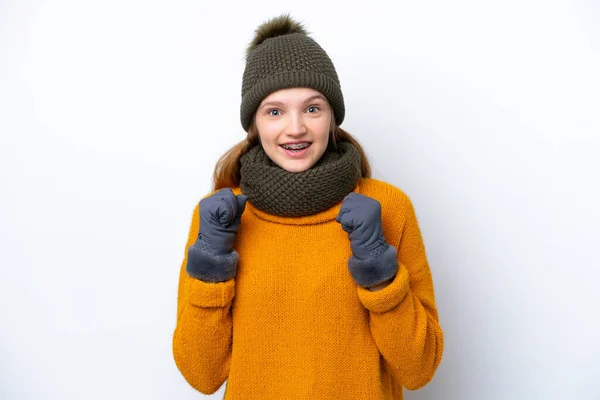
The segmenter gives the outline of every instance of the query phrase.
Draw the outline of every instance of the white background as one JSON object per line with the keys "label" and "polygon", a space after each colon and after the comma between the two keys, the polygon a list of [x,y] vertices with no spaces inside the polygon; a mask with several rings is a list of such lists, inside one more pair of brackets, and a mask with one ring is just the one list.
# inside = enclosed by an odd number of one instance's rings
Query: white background
{"label": "white background", "polygon": [[[600,216],[600,3],[594,0],[562,1],[505,0],[501,1],[303,2],[133,1],[4,1],[0,10],[0,399],[197,399],[205,397],[187,385],[173,362],[170,343],[175,325],[177,279],[194,205],[208,191],[214,162],[228,148],[245,137],[238,118],[245,47],[259,23],[284,11],[302,21],[335,62],[346,101],[347,117],[342,126],[363,142],[378,177],[403,189],[415,204],[431,265],[446,346],[443,360],[431,384],[416,392],[405,392],[408,400],[600,399],[599,235]],[[212,398],[222,398],[223,388]]]}

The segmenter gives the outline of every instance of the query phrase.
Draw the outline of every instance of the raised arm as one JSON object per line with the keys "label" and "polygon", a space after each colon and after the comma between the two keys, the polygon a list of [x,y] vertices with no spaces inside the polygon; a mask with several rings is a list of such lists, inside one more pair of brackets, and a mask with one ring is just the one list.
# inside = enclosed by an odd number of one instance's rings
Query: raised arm
{"label": "raised arm", "polygon": [[239,196],[235,197],[231,191],[225,190],[204,199],[194,210],[183,261],[180,269],[177,308],[177,320],[173,338],[173,355],[177,366],[189,384],[202,393],[209,394],[216,392],[228,376],[231,353],[232,329],[231,305],[235,292],[235,277],[238,254],[231,249],[246,199]]}

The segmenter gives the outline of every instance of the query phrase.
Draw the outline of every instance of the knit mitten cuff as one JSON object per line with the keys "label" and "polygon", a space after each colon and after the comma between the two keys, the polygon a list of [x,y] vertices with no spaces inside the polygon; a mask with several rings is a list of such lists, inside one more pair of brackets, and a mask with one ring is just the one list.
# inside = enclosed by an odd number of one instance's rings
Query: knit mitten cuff
{"label": "knit mitten cuff", "polygon": [[210,251],[210,247],[206,246],[201,240],[198,240],[188,248],[188,253],[186,269],[187,273],[192,277],[207,282],[223,282],[232,278],[236,275],[239,256],[237,252],[233,250],[227,254],[217,255]]}
{"label": "knit mitten cuff", "polygon": [[394,246],[388,245],[387,249],[380,254],[375,258],[370,258],[365,260],[359,259],[352,255],[348,262],[348,266],[351,274],[357,284],[363,287],[368,288],[391,279],[395,276],[398,270],[397,252]]}

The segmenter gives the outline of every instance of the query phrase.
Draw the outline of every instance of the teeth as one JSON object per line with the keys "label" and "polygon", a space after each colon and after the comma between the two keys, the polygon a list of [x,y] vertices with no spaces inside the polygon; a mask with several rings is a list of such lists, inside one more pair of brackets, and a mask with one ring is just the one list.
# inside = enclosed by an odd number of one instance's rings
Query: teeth
{"label": "teeth", "polygon": [[281,145],[286,149],[291,150],[296,150],[303,149],[309,146],[310,144],[311,143],[306,143],[290,144]]}

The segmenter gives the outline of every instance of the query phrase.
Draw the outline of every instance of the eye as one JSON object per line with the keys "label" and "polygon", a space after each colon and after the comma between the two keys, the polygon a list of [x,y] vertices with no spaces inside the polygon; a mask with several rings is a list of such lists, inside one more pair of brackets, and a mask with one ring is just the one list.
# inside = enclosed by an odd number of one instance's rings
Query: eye
{"label": "eye", "polygon": [[320,110],[321,109],[317,106],[312,106],[308,107],[307,111],[310,113],[314,113]]}
{"label": "eye", "polygon": [[279,116],[280,114],[280,110],[276,109],[270,109],[269,111],[268,109],[268,114],[272,116]]}

